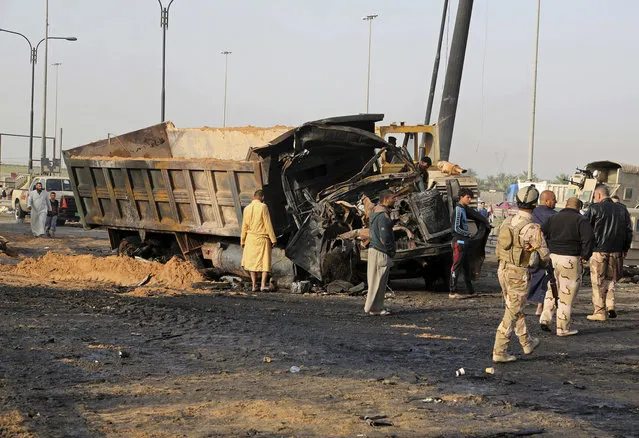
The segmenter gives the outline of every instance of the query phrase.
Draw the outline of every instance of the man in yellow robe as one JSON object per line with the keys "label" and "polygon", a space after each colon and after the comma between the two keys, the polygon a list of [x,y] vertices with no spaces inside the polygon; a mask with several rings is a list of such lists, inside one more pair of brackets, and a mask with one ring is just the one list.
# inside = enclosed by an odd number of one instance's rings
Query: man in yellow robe
{"label": "man in yellow robe", "polygon": [[268,207],[263,203],[264,195],[262,190],[257,190],[254,194],[253,201],[244,209],[243,214],[241,237],[241,244],[243,251],[241,264],[244,269],[250,272],[252,283],[252,290],[257,292],[257,277],[259,272],[262,272],[261,283],[261,291],[268,291],[267,281],[268,275],[271,269],[271,249],[276,245],[276,238],[270,218]]}

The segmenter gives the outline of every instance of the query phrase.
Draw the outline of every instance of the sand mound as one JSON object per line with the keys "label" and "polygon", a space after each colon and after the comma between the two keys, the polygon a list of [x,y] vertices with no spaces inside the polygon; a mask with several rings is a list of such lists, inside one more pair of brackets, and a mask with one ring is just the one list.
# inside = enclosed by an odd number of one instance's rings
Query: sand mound
{"label": "sand mound", "polygon": [[204,281],[203,277],[192,264],[175,257],[165,264],[141,261],[123,256],[111,256],[104,258],[98,258],[91,255],[78,255],[74,256],[51,253],[36,259],[28,257],[13,268],[13,273],[36,278],[45,278],[49,280],[68,281],[95,281],[111,283],[122,286],[134,286],[150,274],[153,275],[147,285],[183,289],[189,288],[192,282]]}

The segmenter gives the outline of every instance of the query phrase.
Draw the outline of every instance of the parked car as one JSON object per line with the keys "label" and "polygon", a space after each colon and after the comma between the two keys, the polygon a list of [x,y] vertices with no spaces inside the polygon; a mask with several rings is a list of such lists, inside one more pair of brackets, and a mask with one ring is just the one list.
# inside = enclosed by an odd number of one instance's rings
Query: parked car
{"label": "parked car", "polygon": [[74,197],[69,179],[65,177],[55,176],[33,176],[26,179],[28,182],[18,189],[14,189],[11,195],[12,203],[14,207],[15,216],[16,220],[24,219],[29,213],[27,206],[28,195],[31,190],[35,190],[36,183],[42,183],[43,189],[47,192],[55,192],[59,203],[58,225],[64,225],[65,221],[74,222],[80,221]]}

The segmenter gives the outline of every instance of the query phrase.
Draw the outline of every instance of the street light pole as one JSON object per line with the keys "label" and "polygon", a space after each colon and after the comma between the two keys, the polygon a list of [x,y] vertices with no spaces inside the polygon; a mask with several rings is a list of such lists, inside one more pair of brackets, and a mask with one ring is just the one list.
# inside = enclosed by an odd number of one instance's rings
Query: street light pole
{"label": "street light pole", "polygon": [[[34,93],[35,71],[35,65],[37,62],[37,51],[40,45],[45,39],[39,41],[35,48],[33,46],[29,39],[23,34],[5,29],[0,28],[0,32],[4,32],[12,34],[18,35],[25,39],[29,46],[30,50],[31,74],[31,86],[30,109],[30,122],[29,145],[29,153],[28,170],[30,174],[33,169],[33,151],[34,129]],[[63,39],[69,41],[76,41],[77,37],[49,37],[46,39]]]}
{"label": "street light pole", "polygon": [[168,27],[169,17],[169,11],[170,7],[174,0],[170,1],[167,7],[164,7],[161,0],[158,0],[161,10],[161,26],[163,29],[162,54],[162,79],[161,102],[161,122],[165,122],[165,66],[166,44],[166,31]]}
{"label": "street light pole", "polygon": [[233,52],[229,51],[223,51],[221,52],[225,57],[225,64],[224,87],[224,92],[223,115],[223,127],[227,126],[226,125],[227,103],[227,87],[228,65],[228,56]]}
{"label": "street light pole", "polygon": [[366,16],[361,19],[369,22],[369,30],[368,53],[368,61],[367,76],[366,99],[366,113],[370,112],[369,111],[369,101],[370,79],[371,57],[372,28],[372,21],[379,15],[375,14],[371,14]]}
{"label": "street light pole", "polygon": [[533,175],[533,160],[534,150],[535,128],[536,102],[537,69],[539,39],[540,9],[540,0],[537,0],[537,9],[536,32],[535,52],[534,61],[533,79],[532,98],[532,105],[531,128],[529,150],[528,171],[527,175],[529,181],[532,181]]}
{"label": "street light pole", "polygon": [[49,2],[46,0],[45,27],[45,47],[44,70],[43,110],[42,121],[43,126],[42,131],[42,138],[40,166],[41,174],[44,174],[44,161],[46,157],[46,136],[47,98],[48,69],[48,49],[49,25],[48,21],[49,7]]}
{"label": "street light pole", "polygon": [[[59,68],[62,63],[60,62],[50,64],[56,68],[55,83],[55,105],[54,128],[54,138],[57,138],[57,134],[58,132],[57,128],[58,124],[58,101],[59,79]],[[53,166],[55,166],[55,159],[56,153],[55,146],[56,142],[54,140],[54,146],[52,156],[53,162]]]}

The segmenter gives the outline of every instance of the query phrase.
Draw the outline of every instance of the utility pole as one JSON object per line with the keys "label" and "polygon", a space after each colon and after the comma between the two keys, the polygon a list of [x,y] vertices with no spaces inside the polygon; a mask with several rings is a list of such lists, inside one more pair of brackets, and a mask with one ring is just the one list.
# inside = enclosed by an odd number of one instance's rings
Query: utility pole
{"label": "utility pole", "polygon": [[533,174],[533,160],[534,150],[535,128],[536,102],[537,69],[538,61],[539,30],[540,20],[540,0],[537,0],[537,9],[536,32],[535,51],[534,62],[533,77],[532,100],[531,130],[530,135],[528,170],[528,180],[532,182]]}
{"label": "utility pole", "polygon": [[166,42],[166,31],[168,27],[169,19],[169,11],[170,7],[174,0],[170,1],[167,7],[163,7],[161,0],[158,0],[161,10],[161,26],[163,30],[162,51],[162,79],[161,102],[161,122],[165,122],[165,76]]}
{"label": "utility pole", "polygon": [[47,84],[48,62],[48,51],[49,25],[48,21],[49,7],[49,1],[45,0],[46,5],[45,22],[45,42],[44,77],[43,109],[43,113],[42,122],[43,126],[42,131],[42,146],[40,164],[41,173],[44,173],[44,167],[46,156],[46,130],[47,126],[46,122],[47,112]]}
{"label": "utility pole", "polygon": [[[55,81],[56,85],[55,92],[55,105],[54,128],[54,138],[57,137],[58,127],[57,129],[58,123],[58,100],[59,78],[59,68],[62,63],[58,62],[50,65],[56,67],[56,72]],[[56,149],[55,145],[56,143],[54,140],[54,144],[52,158],[53,161],[52,166],[55,167]]]}
{"label": "utility pole", "polygon": [[[436,55],[433,68],[433,72],[431,77],[431,81],[424,124],[429,126],[430,122],[431,116],[439,69],[441,51],[448,7],[448,0],[445,0],[442,15]],[[419,159],[425,155],[426,143],[426,133],[423,133],[419,150]]]}
{"label": "utility pole", "polygon": [[440,155],[442,161],[449,161],[453,132],[459,93],[461,82],[466,49],[473,5],[473,0],[459,0],[455,25],[450,51],[449,61],[447,68],[438,121],[439,129]]}
{"label": "utility pole", "polygon": [[369,30],[368,53],[368,62],[367,75],[366,98],[366,113],[369,113],[369,100],[370,82],[371,60],[371,54],[372,32],[372,21],[379,15],[375,14],[369,14],[361,19],[365,21],[368,21],[369,25]]}
{"label": "utility pole", "polygon": [[224,92],[223,115],[223,127],[226,127],[227,104],[227,87],[228,65],[228,56],[233,52],[229,51],[222,51],[221,54],[225,56],[225,63],[224,86]]}

